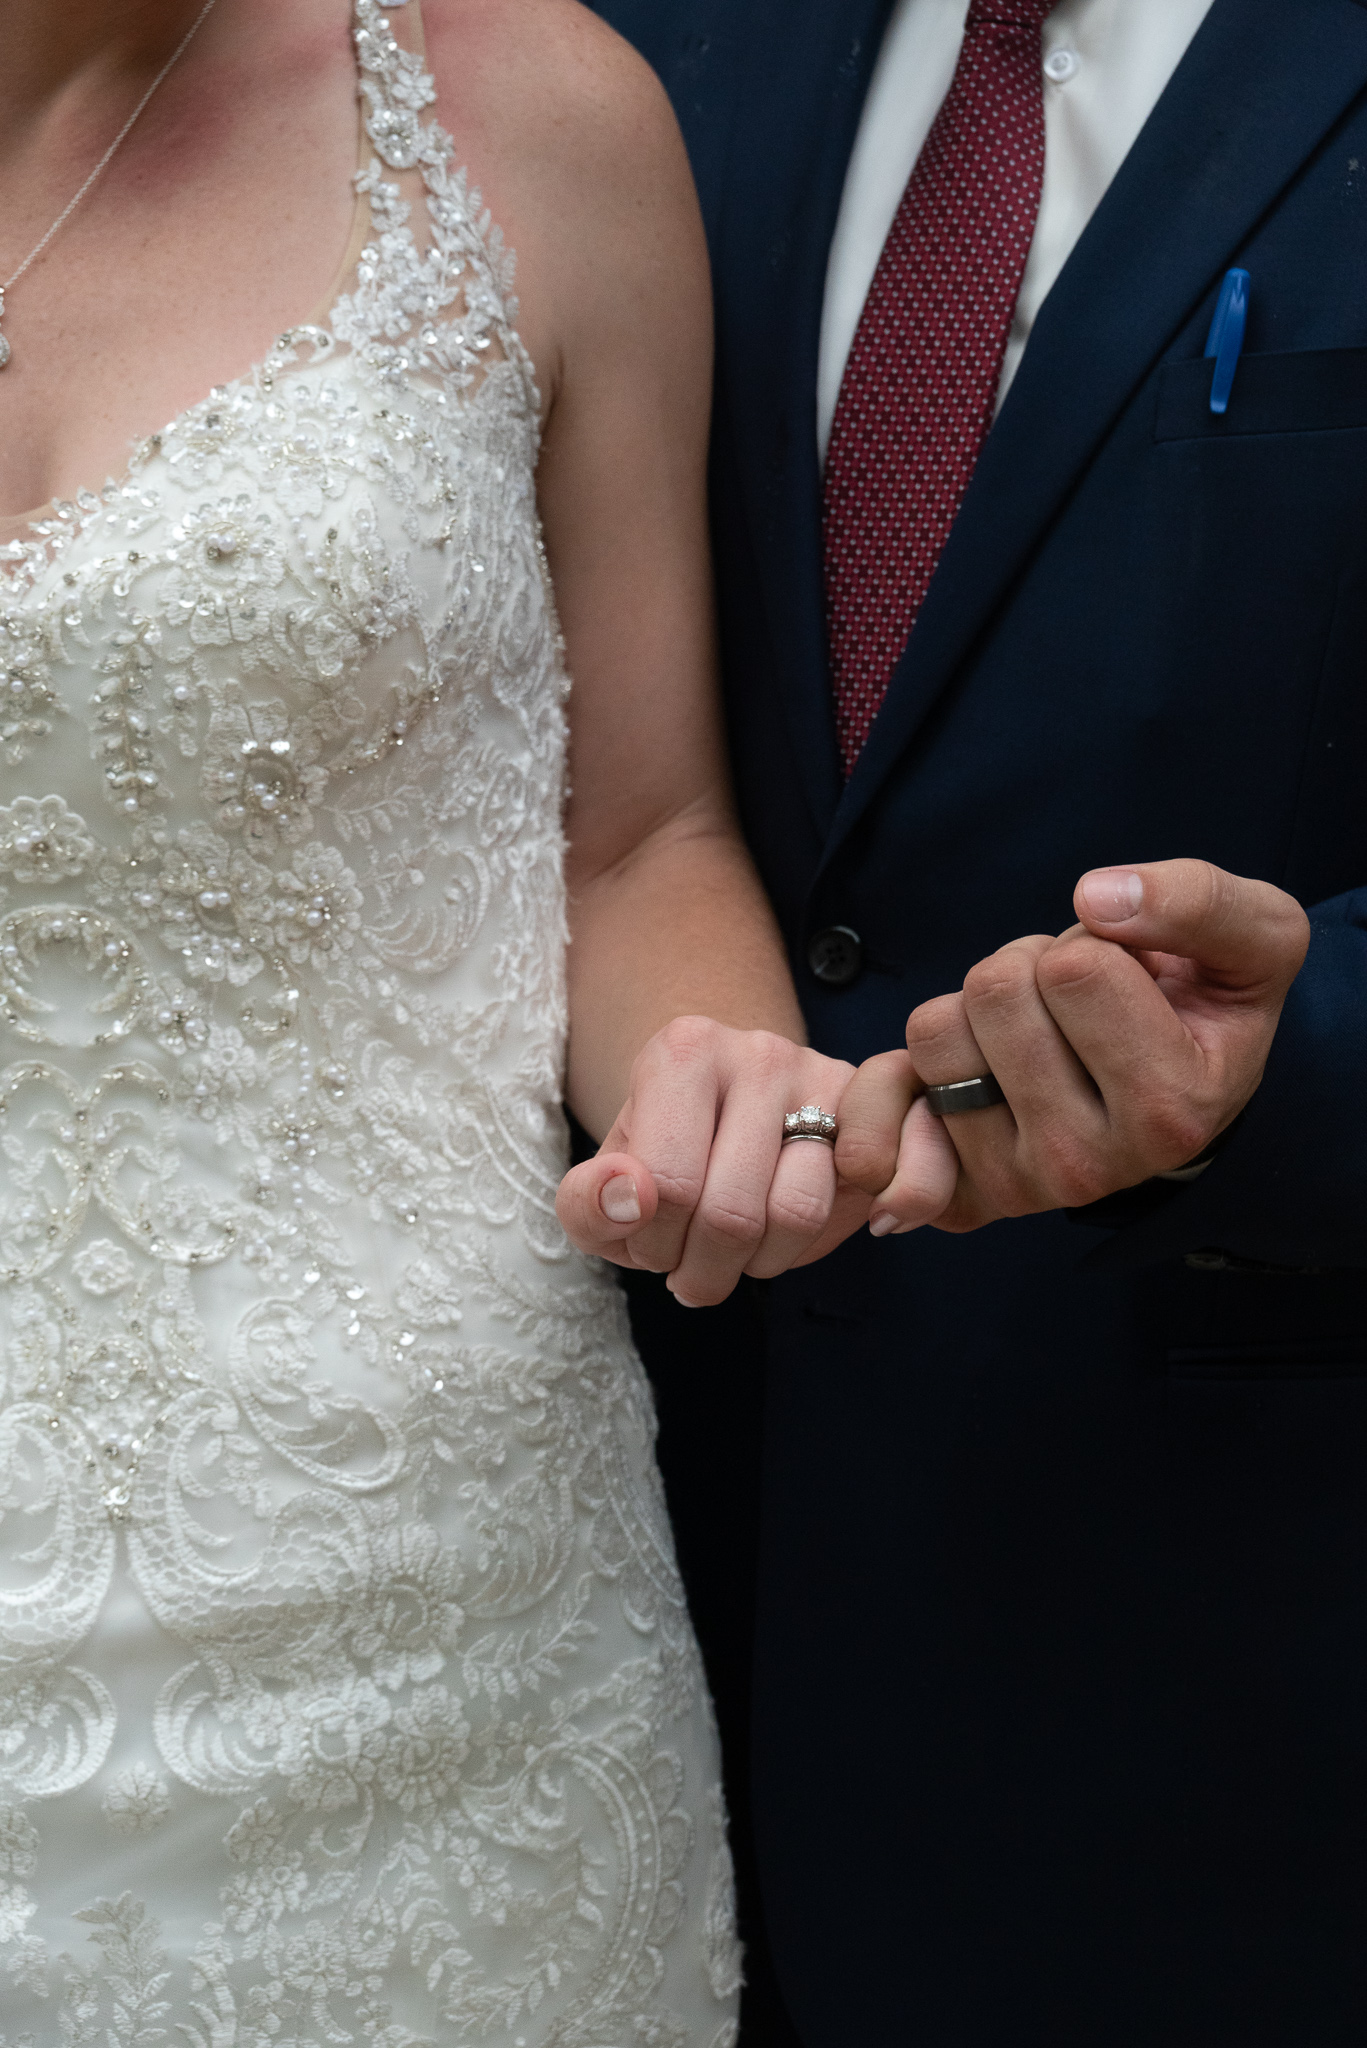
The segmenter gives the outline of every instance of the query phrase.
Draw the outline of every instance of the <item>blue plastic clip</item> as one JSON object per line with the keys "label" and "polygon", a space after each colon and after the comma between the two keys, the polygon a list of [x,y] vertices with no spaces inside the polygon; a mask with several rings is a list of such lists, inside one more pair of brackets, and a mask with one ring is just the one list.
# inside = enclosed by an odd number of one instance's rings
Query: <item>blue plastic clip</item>
{"label": "blue plastic clip", "polygon": [[1242,346],[1248,310],[1250,275],[1243,268],[1231,268],[1224,276],[1204,351],[1205,357],[1216,359],[1208,408],[1213,413],[1222,414],[1226,411]]}

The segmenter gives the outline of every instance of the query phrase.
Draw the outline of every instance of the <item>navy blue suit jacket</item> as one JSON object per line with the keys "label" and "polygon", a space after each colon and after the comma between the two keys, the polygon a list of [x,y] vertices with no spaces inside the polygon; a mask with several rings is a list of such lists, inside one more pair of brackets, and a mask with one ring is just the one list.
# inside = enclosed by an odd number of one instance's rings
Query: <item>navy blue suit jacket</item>
{"label": "navy blue suit jacket", "polygon": [[[815,1044],[855,1061],[900,1042],[906,1013],[1009,938],[1068,924],[1074,879],[1093,864],[1193,854],[1290,889],[1310,908],[1314,937],[1253,1106],[1213,1166],[1192,1186],[1088,1213],[849,1245],[770,1289],[754,1761],[756,1821],[770,1932],[790,2009],[809,2048],[878,2042],[1105,2048],[1361,2042],[1367,2037],[1367,412],[1367,7],[1362,0],[1218,0],[1044,305],[883,708],[848,786],[834,744],[822,614],[815,380],[823,276],[846,166],[889,0],[605,0],[600,10],[644,50],[673,97],[697,175],[715,270],[718,345],[713,497],[728,713],[745,828],[784,928]],[[1237,262],[1252,274],[1250,323],[1228,413],[1211,415],[1203,345],[1222,273]],[[850,987],[823,987],[806,965],[811,934],[835,923],[860,933],[866,966]]]}

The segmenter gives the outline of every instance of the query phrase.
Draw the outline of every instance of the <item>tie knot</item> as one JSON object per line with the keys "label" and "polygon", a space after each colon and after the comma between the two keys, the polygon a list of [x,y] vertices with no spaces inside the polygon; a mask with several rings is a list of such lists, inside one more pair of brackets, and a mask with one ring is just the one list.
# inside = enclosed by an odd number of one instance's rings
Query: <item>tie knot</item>
{"label": "tie knot", "polygon": [[966,25],[968,31],[983,26],[1021,27],[1039,29],[1058,0],[971,0]]}

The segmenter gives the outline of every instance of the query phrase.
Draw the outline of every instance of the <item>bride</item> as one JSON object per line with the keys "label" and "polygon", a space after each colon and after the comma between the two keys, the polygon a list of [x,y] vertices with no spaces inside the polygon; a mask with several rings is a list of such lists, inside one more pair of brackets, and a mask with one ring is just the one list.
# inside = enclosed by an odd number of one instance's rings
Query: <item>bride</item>
{"label": "bride", "polygon": [[611,1149],[566,1182],[566,1210],[591,1208],[689,1304],[720,1300],[741,1270],[773,1273],[819,1243],[836,1189],[829,1145],[782,1143],[785,1111],[836,1104],[848,1070],[807,1050],[777,935],[731,820],[713,685],[702,499],[710,334],[705,261],[686,165],[661,93],[627,49],[570,0],[340,0],[0,0],[0,512],[0,2038],[14,2044],[508,2043],[514,2048],[729,2048],[739,1975],[714,1735],[653,1467],[651,1405],[609,1274],[569,1249],[554,1212],[566,1147],[561,1094]]}

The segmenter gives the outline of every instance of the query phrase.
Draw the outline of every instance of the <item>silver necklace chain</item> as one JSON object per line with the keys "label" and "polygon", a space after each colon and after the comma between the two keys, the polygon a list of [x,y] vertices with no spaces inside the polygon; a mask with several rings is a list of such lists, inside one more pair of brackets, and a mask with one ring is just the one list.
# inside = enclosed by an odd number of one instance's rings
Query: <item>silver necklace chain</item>
{"label": "silver necklace chain", "polygon": [[[12,274],[0,286],[0,322],[4,315],[4,297],[44,251],[104,172],[158,89],[183,54],[214,5],[216,0],[205,0],[205,4],[182,39],[142,96],[114,139],[73,197]],[[8,363],[11,351],[8,343],[0,333],[0,369]]]}

